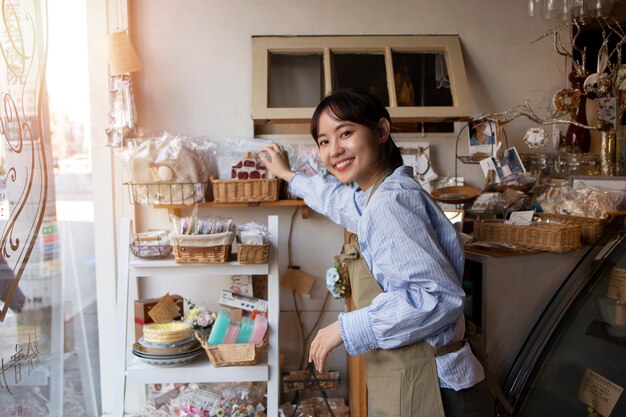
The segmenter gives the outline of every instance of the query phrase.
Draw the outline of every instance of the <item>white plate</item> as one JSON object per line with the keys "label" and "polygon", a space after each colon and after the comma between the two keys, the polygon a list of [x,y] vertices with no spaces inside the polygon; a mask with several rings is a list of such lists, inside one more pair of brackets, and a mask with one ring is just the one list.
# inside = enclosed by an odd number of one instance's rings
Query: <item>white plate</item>
{"label": "white plate", "polygon": [[204,352],[198,351],[191,355],[186,356],[181,358],[147,358],[136,355],[141,360],[150,365],[161,367],[173,367],[185,365],[189,363],[194,359],[200,354]]}

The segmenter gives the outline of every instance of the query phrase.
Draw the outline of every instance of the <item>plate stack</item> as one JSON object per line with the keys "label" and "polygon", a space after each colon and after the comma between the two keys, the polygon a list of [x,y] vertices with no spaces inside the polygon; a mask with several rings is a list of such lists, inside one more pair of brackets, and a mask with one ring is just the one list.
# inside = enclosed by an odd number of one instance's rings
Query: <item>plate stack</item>
{"label": "plate stack", "polygon": [[185,365],[190,362],[203,351],[199,343],[193,334],[193,327],[187,323],[174,321],[174,322],[151,324],[145,325],[143,331],[143,337],[134,343],[132,353],[145,362],[151,365],[163,367],[169,367]]}

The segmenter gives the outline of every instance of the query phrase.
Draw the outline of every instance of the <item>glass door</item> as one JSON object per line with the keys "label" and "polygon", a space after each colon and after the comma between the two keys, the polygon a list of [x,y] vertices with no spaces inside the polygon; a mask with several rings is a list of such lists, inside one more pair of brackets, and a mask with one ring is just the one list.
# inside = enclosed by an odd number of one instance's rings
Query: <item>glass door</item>
{"label": "glass door", "polygon": [[3,104],[0,111],[0,294],[0,414],[14,416],[100,416],[99,393],[98,333],[97,329],[90,142],[85,5],[80,1],[47,3],[43,0],[16,0],[2,3],[0,85]]}

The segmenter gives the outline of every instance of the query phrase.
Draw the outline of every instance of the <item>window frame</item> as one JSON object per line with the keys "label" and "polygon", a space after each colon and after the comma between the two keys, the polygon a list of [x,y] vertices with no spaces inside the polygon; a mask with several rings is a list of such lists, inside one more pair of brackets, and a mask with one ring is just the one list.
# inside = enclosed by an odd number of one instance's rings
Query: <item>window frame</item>
{"label": "window frame", "polygon": [[[460,37],[456,35],[413,35],[373,36],[252,36],[253,65],[252,116],[256,125],[274,122],[300,123],[308,121],[315,108],[302,107],[296,108],[272,108],[268,107],[269,87],[269,57],[271,53],[290,54],[321,54],[323,58],[323,72],[325,95],[332,91],[331,53],[383,53],[385,58],[387,84],[389,95],[389,111],[393,120],[403,122],[423,122],[466,121],[470,119],[472,113],[471,100],[461,47]],[[453,106],[405,106],[399,107],[397,103],[392,57],[392,52],[405,53],[417,53],[442,52],[445,56],[453,102]]]}

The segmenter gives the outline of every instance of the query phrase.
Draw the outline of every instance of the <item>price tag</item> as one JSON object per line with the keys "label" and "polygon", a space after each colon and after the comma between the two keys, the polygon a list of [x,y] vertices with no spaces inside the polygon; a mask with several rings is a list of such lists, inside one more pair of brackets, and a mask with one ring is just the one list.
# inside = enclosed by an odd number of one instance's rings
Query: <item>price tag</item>
{"label": "price tag", "polygon": [[621,395],[623,388],[590,369],[587,368],[578,392],[578,399],[584,403],[592,407],[604,417],[609,417],[617,401]]}
{"label": "price tag", "polygon": [[622,301],[626,301],[626,269],[615,267],[612,270],[609,282],[607,295],[608,297]]}

